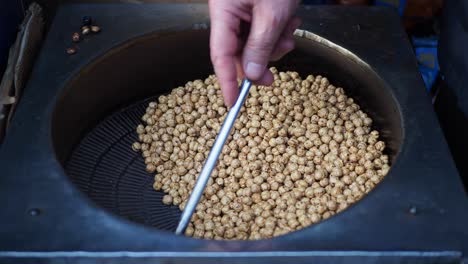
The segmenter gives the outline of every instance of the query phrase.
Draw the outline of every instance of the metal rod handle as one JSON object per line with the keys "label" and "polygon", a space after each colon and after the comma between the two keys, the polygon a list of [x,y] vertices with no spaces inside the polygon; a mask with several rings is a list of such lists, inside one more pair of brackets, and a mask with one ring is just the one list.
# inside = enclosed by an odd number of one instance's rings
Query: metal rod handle
{"label": "metal rod handle", "polygon": [[241,85],[239,95],[237,100],[228,113],[214,143],[197,180],[187,203],[182,214],[175,233],[179,235],[184,233],[186,228],[187,227],[205,188],[211,174],[216,165],[217,161],[227,139],[243,104],[250,90],[251,85],[251,81],[244,79]]}

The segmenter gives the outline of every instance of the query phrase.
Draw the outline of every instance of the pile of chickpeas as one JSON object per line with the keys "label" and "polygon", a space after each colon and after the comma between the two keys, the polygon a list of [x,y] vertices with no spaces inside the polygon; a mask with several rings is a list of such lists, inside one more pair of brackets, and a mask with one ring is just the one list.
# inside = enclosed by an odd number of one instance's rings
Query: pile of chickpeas
{"label": "pile of chickpeas", "polygon": [[[297,72],[279,72],[274,68],[270,68],[274,74],[274,83],[270,86],[253,86],[230,135],[185,234],[196,238],[215,239],[262,239],[277,236],[303,228],[327,218],[343,210],[360,199],[380,182],[390,169],[388,156],[383,153],[386,144],[379,139],[379,132],[371,129],[372,120],[351,98],[347,97],[343,88],[333,86],[326,77],[309,75],[303,80]],[[139,141],[132,145],[133,150],[142,152],[148,172],[154,174],[154,190],[166,192],[162,202],[167,205],[177,205],[182,211],[228,111],[224,104],[220,88],[216,76],[212,75],[206,79],[189,82],[184,86],[173,89],[170,94],[159,96],[158,101],[150,103],[137,130]]]}

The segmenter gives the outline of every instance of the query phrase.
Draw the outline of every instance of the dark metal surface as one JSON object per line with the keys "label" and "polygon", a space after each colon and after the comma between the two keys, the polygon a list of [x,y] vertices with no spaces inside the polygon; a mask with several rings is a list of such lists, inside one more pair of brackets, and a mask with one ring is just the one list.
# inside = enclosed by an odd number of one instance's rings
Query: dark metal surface
{"label": "dark metal surface", "polygon": [[[15,120],[0,152],[0,200],[2,204],[0,232],[0,262],[82,262],[93,261],[97,262],[182,263],[189,259],[194,262],[223,262],[238,263],[248,261],[263,263],[288,262],[309,263],[313,260],[328,263],[351,261],[358,263],[459,263],[468,250],[466,223],[468,219],[467,199],[423,86],[411,48],[399,23],[398,14],[379,8],[352,8],[325,7],[302,9],[300,14],[304,22],[302,27],[326,38],[350,50],[370,65],[388,85],[399,106],[404,133],[398,158],[383,183],[356,205],[332,218],[304,230],[270,240],[252,241],[210,241],[179,237],[167,232],[129,222],[100,209],[70,183],[57,157],[62,160],[66,153],[54,153],[51,124],[54,108],[64,84],[85,66],[112,48],[129,40],[153,32],[186,30],[204,28],[209,19],[204,5],[70,5],[60,9],[54,21],[28,87],[18,108]],[[70,44],[70,33],[76,30],[84,14],[94,16],[103,29],[102,33],[80,44],[78,53],[70,58],[64,51]],[[242,253],[221,253],[225,251]],[[185,252],[205,252],[199,254]]]}
{"label": "dark metal surface", "polygon": [[180,217],[181,213],[177,206],[168,206],[162,203],[162,199],[165,193],[153,189],[154,180],[151,174],[146,172],[146,166],[140,152],[133,151],[129,146],[139,139],[134,128],[141,123],[141,117],[145,112],[147,105],[152,100],[144,100],[139,102],[114,113],[101,122],[86,135],[75,148],[64,166],[67,174],[80,190],[99,206],[115,214],[137,223],[143,224],[167,231],[174,232]]}

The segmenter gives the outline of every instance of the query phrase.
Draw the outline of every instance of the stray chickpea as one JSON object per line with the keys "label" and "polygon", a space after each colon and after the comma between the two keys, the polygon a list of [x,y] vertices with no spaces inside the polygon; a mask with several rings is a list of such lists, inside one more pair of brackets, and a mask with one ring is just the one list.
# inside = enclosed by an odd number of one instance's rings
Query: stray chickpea
{"label": "stray chickpea", "polygon": [[171,205],[173,201],[173,200],[172,196],[168,195],[165,195],[163,198],[163,203],[167,205]]}

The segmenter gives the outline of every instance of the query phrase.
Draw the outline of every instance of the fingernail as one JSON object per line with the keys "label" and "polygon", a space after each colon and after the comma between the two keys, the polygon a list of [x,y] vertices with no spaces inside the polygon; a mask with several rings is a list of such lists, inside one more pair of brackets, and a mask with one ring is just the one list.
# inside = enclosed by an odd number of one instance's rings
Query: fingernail
{"label": "fingernail", "polygon": [[246,67],[245,74],[248,77],[254,80],[256,80],[260,78],[264,72],[266,67],[265,65],[257,64],[259,63],[249,62]]}

